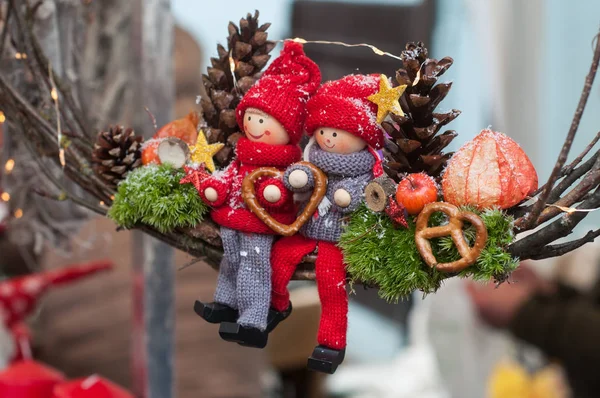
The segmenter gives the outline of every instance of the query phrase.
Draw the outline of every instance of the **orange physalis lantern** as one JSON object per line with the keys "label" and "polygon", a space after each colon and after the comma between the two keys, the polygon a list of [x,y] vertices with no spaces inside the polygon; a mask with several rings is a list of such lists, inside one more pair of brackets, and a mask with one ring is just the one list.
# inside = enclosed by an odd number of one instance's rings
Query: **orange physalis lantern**
{"label": "orange physalis lantern", "polygon": [[480,209],[495,207],[505,209],[516,205],[537,189],[538,183],[537,173],[528,157],[517,143],[504,134],[485,129],[471,141],[462,146],[454,155],[449,162],[442,181],[442,188],[445,201],[455,205],[472,205]]}

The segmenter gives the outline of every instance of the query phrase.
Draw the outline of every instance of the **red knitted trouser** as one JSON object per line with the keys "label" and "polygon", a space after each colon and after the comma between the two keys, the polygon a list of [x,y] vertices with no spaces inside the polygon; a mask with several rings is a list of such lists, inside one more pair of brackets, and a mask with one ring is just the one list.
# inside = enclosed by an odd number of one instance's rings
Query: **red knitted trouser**
{"label": "red knitted trouser", "polygon": [[346,275],[342,252],[334,243],[309,239],[300,235],[296,235],[289,237],[285,237],[276,242],[272,250],[271,262],[272,266],[272,307],[279,311],[284,311],[289,306],[289,293],[287,286],[297,266],[302,260],[304,256],[311,253],[318,245],[318,253],[315,266],[316,270],[316,280],[322,308],[318,336],[318,343],[327,347],[340,350],[346,347],[348,298],[345,287]]}

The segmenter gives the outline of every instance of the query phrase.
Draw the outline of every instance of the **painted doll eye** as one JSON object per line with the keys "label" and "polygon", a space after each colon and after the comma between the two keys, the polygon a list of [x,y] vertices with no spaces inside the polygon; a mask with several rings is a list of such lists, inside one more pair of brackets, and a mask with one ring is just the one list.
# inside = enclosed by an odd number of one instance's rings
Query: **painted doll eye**
{"label": "painted doll eye", "polygon": [[333,137],[337,137],[337,133],[335,131],[332,135]]}
{"label": "painted doll eye", "polygon": [[323,129],[322,131],[321,129],[320,134],[323,135],[324,133]]}
{"label": "painted doll eye", "polygon": [[263,119],[259,119],[259,123],[263,124],[261,123],[263,123]]}
{"label": "painted doll eye", "polygon": [[251,121],[251,117],[249,115],[248,120],[249,121]]}

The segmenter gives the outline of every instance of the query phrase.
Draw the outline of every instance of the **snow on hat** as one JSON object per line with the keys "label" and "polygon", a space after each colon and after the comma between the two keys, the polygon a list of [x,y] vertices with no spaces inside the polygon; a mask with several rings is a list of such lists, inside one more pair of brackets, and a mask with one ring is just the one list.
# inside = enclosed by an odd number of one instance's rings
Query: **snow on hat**
{"label": "snow on hat", "polygon": [[382,148],[384,141],[384,132],[376,120],[377,110],[377,105],[368,100],[368,97],[378,91],[380,80],[379,75],[349,75],[337,80],[325,83],[321,87],[309,101],[307,105],[307,117],[305,126],[308,134],[312,135],[317,128],[324,127],[337,128],[348,132],[363,139],[372,147],[376,149]]}
{"label": "snow on hat", "polygon": [[243,119],[245,111],[249,108],[256,108],[263,111],[277,119],[287,131],[291,142],[295,144],[301,139],[306,113],[306,103],[310,96],[315,93],[321,81],[321,74],[317,65],[305,55],[302,44],[287,40],[281,53],[266,70],[262,76],[245,95],[236,110],[236,115],[239,126],[243,129]]}

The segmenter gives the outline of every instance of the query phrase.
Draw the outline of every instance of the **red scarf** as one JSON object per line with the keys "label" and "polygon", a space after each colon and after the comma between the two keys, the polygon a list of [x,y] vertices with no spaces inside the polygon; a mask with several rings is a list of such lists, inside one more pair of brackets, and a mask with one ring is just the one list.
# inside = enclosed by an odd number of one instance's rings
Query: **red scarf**
{"label": "red scarf", "polygon": [[236,155],[242,165],[249,165],[259,167],[271,167],[284,168],[299,160],[301,156],[301,150],[298,145],[272,145],[264,143],[251,141],[244,137],[238,140],[236,147]]}

